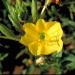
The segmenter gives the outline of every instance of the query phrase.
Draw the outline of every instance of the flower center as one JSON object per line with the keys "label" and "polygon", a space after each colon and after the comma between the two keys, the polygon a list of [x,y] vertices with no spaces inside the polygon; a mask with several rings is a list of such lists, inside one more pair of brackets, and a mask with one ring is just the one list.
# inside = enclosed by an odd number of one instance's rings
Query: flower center
{"label": "flower center", "polygon": [[43,32],[39,33],[41,41],[42,40],[46,39],[45,38],[45,34],[46,33]]}

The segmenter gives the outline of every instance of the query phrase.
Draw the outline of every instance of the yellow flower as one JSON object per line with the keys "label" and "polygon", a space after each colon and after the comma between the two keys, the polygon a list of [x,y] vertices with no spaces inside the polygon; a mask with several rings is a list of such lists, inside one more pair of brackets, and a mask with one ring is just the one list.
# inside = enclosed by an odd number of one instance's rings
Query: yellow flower
{"label": "yellow flower", "polygon": [[63,33],[60,23],[56,21],[52,21],[46,22],[42,19],[39,19],[36,24],[36,25],[32,23],[27,23],[23,25],[23,30],[25,31],[25,35],[22,36],[20,40],[20,44],[21,43],[29,48],[29,51],[32,53],[30,54],[37,55],[46,55],[51,54],[55,52],[60,52],[62,49],[63,43],[61,39]]}

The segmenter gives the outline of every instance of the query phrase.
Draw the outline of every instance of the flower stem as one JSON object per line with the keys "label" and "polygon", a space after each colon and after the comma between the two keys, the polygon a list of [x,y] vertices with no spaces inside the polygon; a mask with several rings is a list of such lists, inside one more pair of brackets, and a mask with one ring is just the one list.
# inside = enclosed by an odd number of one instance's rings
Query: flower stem
{"label": "flower stem", "polygon": [[41,12],[41,16],[42,15],[47,7],[48,4],[52,2],[50,0],[46,0],[42,10]]}

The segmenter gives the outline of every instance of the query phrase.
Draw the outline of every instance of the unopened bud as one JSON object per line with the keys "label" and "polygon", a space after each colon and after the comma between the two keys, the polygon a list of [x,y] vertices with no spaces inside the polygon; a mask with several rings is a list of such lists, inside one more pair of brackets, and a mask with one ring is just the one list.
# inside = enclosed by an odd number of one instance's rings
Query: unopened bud
{"label": "unopened bud", "polygon": [[36,60],[36,64],[39,65],[39,64],[42,65],[45,63],[44,57],[41,57]]}

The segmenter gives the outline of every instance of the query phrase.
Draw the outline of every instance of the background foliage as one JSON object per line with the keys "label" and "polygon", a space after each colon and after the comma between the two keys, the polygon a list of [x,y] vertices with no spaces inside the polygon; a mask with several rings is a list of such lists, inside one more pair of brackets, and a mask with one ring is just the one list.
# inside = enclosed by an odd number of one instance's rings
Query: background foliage
{"label": "background foliage", "polygon": [[[38,74],[36,73],[42,74],[46,74],[44,73],[50,74],[55,73],[55,70],[53,69],[56,69],[57,73],[61,74],[59,73],[61,72],[63,74],[69,73],[70,72],[74,70],[75,70],[75,0],[60,0],[59,4],[57,4],[54,2],[50,3],[42,15],[40,14],[42,9],[45,2],[45,0],[1,0],[0,3],[0,73],[18,73],[27,74],[25,73],[32,74]],[[18,42],[18,41],[20,37],[23,33],[21,30],[22,25],[27,22],[35,22],[39,17],[42,18],[43,18],[47,21],[51,20],[55,20],[60,22],[62,26],[64,32],[63,39],[62,37],[63,41],[64,44],[62,53],[58,53],[60,54],[58,56],[52,55],[54,56],[50,56],[44,57],[46,62],[45,65],[38,65],[40,66],[34,64],[36,58],[30,54],[29,53],[27,48],[26,48]],[[52,62],[52,63],[50,62],[51,60]],[[58,61],[57,62],[57,63],[54,62]],[[51,64],[53,65],[50,65]]]}

